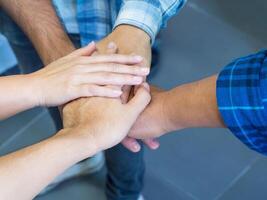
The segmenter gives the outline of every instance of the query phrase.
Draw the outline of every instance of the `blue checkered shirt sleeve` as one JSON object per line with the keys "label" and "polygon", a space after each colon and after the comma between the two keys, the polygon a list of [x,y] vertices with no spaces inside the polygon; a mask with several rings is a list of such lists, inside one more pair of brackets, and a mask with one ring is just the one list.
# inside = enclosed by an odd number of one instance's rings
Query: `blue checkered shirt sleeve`
{"label": "blue checkered shirt sleeve", "polygon": [[267,155],[267,77],[267,49],[256,54],[241,58],[234,61],[224,68],[219,74],[217,82],[217,101],[219,110],[226,125],[234,134],[238,138],[245,144],[252,149],[263,154]]}
{"label": "blue checkered shirt sleeve", "polygon": [[146,32],[150,37],[153,44],[154,39],[161,28],[166,26],[167,21],[181,9],[186,2],[186,0],[123,0],[117,19],[115,23],[115,27],[121,24],[129,24],[138,27]]}

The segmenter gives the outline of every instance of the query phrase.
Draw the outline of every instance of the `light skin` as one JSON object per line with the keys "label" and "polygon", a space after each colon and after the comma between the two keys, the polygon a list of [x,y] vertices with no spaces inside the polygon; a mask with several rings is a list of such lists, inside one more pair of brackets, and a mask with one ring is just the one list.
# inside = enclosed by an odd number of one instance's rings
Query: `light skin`
{"label": "light skin", "polygon": [[[29,0],[0,0],[1,5],[23,30],[31,40],[38,53],[45,64],[48,64],[55,60],[72,52],[75,48],[62,27],[52,5],[50,0],[35,1]],[[143,31],[135,27],[128,25],[120,25],[111,34],[97,44],[99,54],[104,54],[108,52],[107,45],[110,42],[114,42],[118,48],[118,53],[123,54],[129,54],[133,53],[144,57],[143,66],[150,67],[151,57],[150,37]],[[128,137],[122,142],[126,148],[134,152],[140,151],[140,147],[136,140]],[[157,148],[159,144],[153,140],[149,139],[143,140],[149,147],[153,149]],[[124,93],[122,99],[127,102],[131,87],[123,87]],[[79,112],[82,115],[94,109],[96,108],[85,108]],[[81,105],[89,99],[79,99],[76,103]],[[63,118],[66,120],[73,120],[71,115],[68,114],[69,118]]]}
{"label": "light skin", "polygon": [[[104,54],[108,52],[106,45],[110,42],[114,42],[118,49],[118,53],[127,55],[132,54],[136,54],[141,55],[144,59],[142,65],[150,69],[151,61],[151,49],[150,38],[148,34],[139,28],[127,25],[120,25],[108,36],[101,41],[97,44],[98,52]],[[121,143],[128,149],[133,152],[138,152],[141,148],[139,144],[135,139],[130,137],[126,137]],[[159,143],[153,139],[149,138],[145,138],[147,139],[141,140],[151,149],[156,149],[159,147]],[[124,86],[123,89],[124,92],[121,98],[123,102],[127,102],[129,98],[130,93],[133,88],[129,86]],[[158,92],[156,87],[151,87],[152,91]]]}
{"label": "light skin", "polygon": [[72,53],[50,64],[46,67],[38,71],[31,74],[10,76],[0,78],[0,93],[5,94],[0,101],[1,108],[0,119],[3,119],[20,112],[37,106],[55,106],[64,104],[81,97],[101,96],[104,97],[120,97],[122,91],[118,88],[106,86],[108,84],[113,86],[122,84],[129,85],[137,85],[143,83],[143,77],[149,73],[149,69],[142,67],[133,67],[129,65],[141,63],[143,58],[139,56],[130,56],[114,54],[106,55],[89,56],[95,52],[96,48],[95,44],[91,42],[91,44]]}
{"label": "light skin", "polygon": [[134,138],[141,139],[156,137],[156,138],[162,136],[167,133],[187,128],[200,127],[220,127],[224,128],[225,126],[219,112],[216,97],[216,85],[217,75],[209,77],[202,80],[179,86],[168,91],[162,91],[158,93],[152,94],[152,100],[150,104],[137,120],[137,121],[131,130],[129,135]]}
{"label": "light skin", "polygon": [[[0,169],[1,173],[0,186],[0,199],[7,199],[14,200],[18,199],[25,200],[32,199],[46,186],[56,177],[69,167],[82,160],[94,155],[100,151],[110,148],[117,144],[126,136],[134,122],[150,101],[150,96],[148,86],[144,84],[139,89],[134,97],[126,104],[122,104],[120,99],[109,99],[100,97],[94,98],[85,104],[97,104],[97,108],[94,111],[94,117],[87,118],[85,122],[81,120],[77,126],[72,123],[71,128],[64,129],[60,131],[54,136],[46,140],[34,145],[0,158]],[[109,109],[105,109],[108,105]]]}

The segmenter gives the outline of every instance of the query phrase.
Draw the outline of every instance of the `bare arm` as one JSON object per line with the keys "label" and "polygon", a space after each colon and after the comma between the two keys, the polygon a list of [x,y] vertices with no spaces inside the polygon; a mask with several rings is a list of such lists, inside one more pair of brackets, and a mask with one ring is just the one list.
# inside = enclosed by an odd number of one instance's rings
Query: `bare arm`
{"label": "bare arm", "polygon": [[22,29],[30,39],[34,45],[38,53],[45,64],[48,64],[53,61],[72,52],[75,48],[62,27],[53,7],[50,0],[0,0],[1,6],[14,20]]}
{"label": "bare arm", "polygon": [[218,109],[216,97],[216,85],[217,75],[205,79],[176,87],[168,91],[160,91],[152,92],[152,101],[151,103],[138,119],[131,132],[130,135],[135,138],[145,138],[158,137],[169,132],[186,128],[197,127],[225,127]]}
{"label": "bare arm", "polygon": [[[0,158],[0,169],[1,173],[0,186],[0,199],[7,199],[14,200],[18,199],[25,200],[32,199],[47,185],[58,175],[72,165],[87,157],[92,156],[95,152],[94,145],[91,143],[86,143],[79,139],[57,136],[19,151]],[[62,131],[61,134],[65,133],[67,131]]]}
{"label": "bare arm", "polygon": [[166,105],[164,107],[165,116],[168,116],[169,126],[170,130],[172,131],[183,128],[196,127],[224,127],[218,108],[217,104],[216,95],[216,85],[217,75],[207,78],[191,83],[180,86],[171,90],[166,93],[166,97],[164,101]]}
{"label": "bare arm", "polygon": [[[137,92],[131,101],[127,104],[121,104],[120,100],[116,99],[98,98],[92,98],[83,105],[85,108],[90,105],[98,105],[91,114],[77,115],[75,120],[78,120],[78,124],[71,124],[72,128],[61,130],[58,134],[47,140],[19,151],[0,158],[0,199],[7,199],[14,200],[18,199],[25,200],[32,199],[59,174],[72,165],[98,152],[112,147],[117,144],[126,136],[134,122],[150,101],[150,96],[146,85],[143,85]],[[76,114],[71,112],[73,107],[68,106],[64,109],[70,109],[69,114]],[[71,103],[77,106],[77,101]]]}

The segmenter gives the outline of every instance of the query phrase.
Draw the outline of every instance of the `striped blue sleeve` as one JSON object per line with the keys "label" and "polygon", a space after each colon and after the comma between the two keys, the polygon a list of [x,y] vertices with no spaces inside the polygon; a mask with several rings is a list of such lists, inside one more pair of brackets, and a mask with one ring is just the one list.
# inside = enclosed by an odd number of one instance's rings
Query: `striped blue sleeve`
{"label": "striped blue sleeve", "polygon": [[267,103],[267,50],[255,54],[235,60],[223,69],[218,76],[217,85],[217,99],[218,107],[225,124],[233,133],[239,139],[250,148],[267,156]]}
{"label": "striped blue sleeve", "polygon": [[170,18],[177,13],[182,8],[186,1],[187,0],[123,0],[122,5],[115,23],[114,28],[119,25],[124,24],[129,24],[137,27],[143,30],[150,36],[152,43],[153,43],[157,34],[162,27],[165,27],[168,20]]}

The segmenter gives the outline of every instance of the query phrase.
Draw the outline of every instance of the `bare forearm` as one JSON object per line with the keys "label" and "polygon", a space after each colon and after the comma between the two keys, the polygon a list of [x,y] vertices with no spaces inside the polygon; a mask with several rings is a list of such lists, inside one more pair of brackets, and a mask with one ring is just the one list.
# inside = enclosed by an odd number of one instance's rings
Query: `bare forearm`
{"label": "bare forearm", "polygon": [[25,110],[35,107],[38,103],[35,92],[32,87],[34,83],[31,81],[29,75],[17,75],[13,76],[5,77],[0,78],[0,93],[3,94],[0,100],[0,106],[1,110],[0,115],[0,120],[9,117],[18,113]]}
{"label": "bare forearm", "polygon": [[0,198],[14,200],[18,199],[25,200],[32,199],[47,185],[58,175],[72,165],[89,156],[93,155],[94,151],[94,148],[90,148],[90,143],[86,144],[81,138],[66,137],[61,135],[62,136],[56,136],[40,143],[0,158],[0,169],[1,173],[0,186]]}
{"label": "bare forearm", "polygon": [[208,78],[195,82],[183,85],[166,92],[164,100],[164,111],[168,119],[168,129],[172,131],[184,128],[199,127],[225,127],[219,113],[217,105],[216,94],[216,82],[217,76],[213,76]]}
{"label": "bare forearm", "polygon": [[15,21],[23,30],[31,40],[39,54],[45,64],[47,64],[71,52],[75,49],[72,43],[64,31],[56,14],[50,0],[0,0],[2,7]]}

